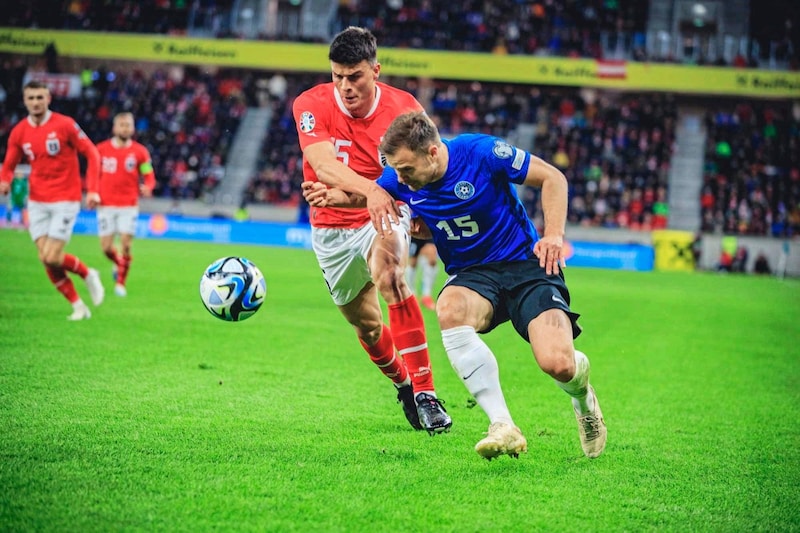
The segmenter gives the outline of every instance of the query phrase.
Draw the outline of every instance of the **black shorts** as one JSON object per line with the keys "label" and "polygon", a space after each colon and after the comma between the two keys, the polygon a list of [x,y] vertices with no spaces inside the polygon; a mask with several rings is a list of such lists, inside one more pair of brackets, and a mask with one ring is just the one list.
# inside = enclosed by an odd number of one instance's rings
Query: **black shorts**
{"label": "black shorts", "polygon": [[409,257],[418,257],[424,245],[434,242],[429,239],[420,239],[411,237],[409,248]]}
{"label": "black shorts", "polygon": [[492,304],[494,312],[490,325],[480,333],[486,333],[503,323],[510,320],[519,335],[528,341],[528,326],[531,321],[544,311],[552,308],[564,310],[572,322],[573,338],[577,338],[581,332],[581,327],[576,323],[580,315],[571,311],[569,307],[570,297],[562,271],[557,275],[547,275],[544,268],[540,267],[538,257],[533,259],[507,262],[496,262],[469,267],[448,280],[445,286],[462,286],[477,292]]}

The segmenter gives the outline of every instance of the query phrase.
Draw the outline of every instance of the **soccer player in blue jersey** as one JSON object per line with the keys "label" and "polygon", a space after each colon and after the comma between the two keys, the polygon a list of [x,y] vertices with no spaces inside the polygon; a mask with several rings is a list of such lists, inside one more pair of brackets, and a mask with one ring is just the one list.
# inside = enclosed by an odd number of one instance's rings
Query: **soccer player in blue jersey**
{"label": "soccer player in blue jersey", "polygon": [[[574,349],[573,339],[581,333],[576,314],[569,307],[570,297],[562,271],[565,264],[563,244],[567,210],[567,185],[565,176],[552,165],[495,137],[479,134],[467,134],[443,141],[432,121],[422,112],[399,115],[385,133],[380,148],[389,164],[377,182],[395,198],[410,205],[415,217],[413,225],[420,236],[431,234],[450,277],[439,295],[436,308],[445,349],[455,371],[491,421],[487,436],[475,445],[476,452],[488,460],[504,454],[514,457],[527,450],[527,441],[511,417],[500,385],[497,359],[479,336],[510,320],[519,335],[530,343],[537,364],[571,397],[584,454],[592,459],[600,455],[605,447],[607,431],[597,396],[589,382],[589,362],[585,354]],[[307,182],[303,184],[304,195],[311,205],[365,206],[366,198]],[[516,194],[515,183],[541,187],[545,226],[541,239]],[[378,231],[391,227],[388,219],[396,215],[388,213],[375,224]]]}

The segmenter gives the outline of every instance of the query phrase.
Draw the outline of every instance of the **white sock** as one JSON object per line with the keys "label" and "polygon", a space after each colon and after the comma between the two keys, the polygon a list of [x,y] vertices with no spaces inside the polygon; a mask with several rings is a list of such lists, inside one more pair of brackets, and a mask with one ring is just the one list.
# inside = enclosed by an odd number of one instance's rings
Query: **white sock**
{"label": "white sock", "polygon": [[575,350],[574,354],[576,371],[572,379],[565,383],[555,380],[558,386],[563,389],[566,393],[572,397],[573,406],[576,412],[582,415],[588,414],[592,412],[594,408],[594,397],[590,394],[589,387],[589,377],[590,365],[587,356],[581,351]]}
{"label": "white sock", "polygon": [[489,348],[480,338],[473,327],[467,326],[461,326],[441,331],[442,340],[449,359],[453,368],[461,379],[467,389],[487,415],[491,423],[502,422],[514,425],[505,401],[500,384],[498,365],[495,357]]}
{"label": "white sock", "polygon": [[416,294],[416,266],[407,265],[405,270],[406,278],[406,282],[410,289],[412,293]]}
{"label": "white sock", "polygon": [[423,296],[431,296],[438,273],[439,267],[438,262],[432,265],[426,260],[422,264],[422,271],[421,292]]}
{"label": "white sock", "polygon": [[398,388],[398,389],[405,386],[411,385],[411,381],[410,377],[407,377],[403,382],[399,383],[392,383],[396,386],[394,387]]}

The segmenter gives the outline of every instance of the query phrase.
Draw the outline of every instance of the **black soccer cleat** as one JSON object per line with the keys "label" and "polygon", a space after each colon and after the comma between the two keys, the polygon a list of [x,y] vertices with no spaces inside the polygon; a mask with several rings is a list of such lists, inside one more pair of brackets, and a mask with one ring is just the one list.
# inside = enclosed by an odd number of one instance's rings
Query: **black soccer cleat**
{"label": "black soccer cleat", "polygon": [[452,420],[443,406],[443,402],[435,397],[425,393],[421,393],[416,397],[417,409],[420,423],[428,433],[432,436],[437,433],[445,432],[449,431],[452,424]]}
{"label": "black soccer cleat", "polygon": [[423,428],[420,422],[417,406],[414,397],[413,390],[411,385],[406,385],[398,388],[397,402],[402,404],[404,414],[412,427],[416,430],[422,430]]}

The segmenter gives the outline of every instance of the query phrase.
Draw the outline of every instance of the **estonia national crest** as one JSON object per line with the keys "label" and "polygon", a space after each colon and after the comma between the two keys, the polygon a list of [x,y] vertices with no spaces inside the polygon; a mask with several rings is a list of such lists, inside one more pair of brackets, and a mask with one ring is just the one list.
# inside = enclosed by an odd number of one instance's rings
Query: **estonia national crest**
{"label": "estonia national crest", "polygon": [[307,133],[311,132],[315,126],[315,117],[310,111],[306,111],[301,114],[299,122],[299,127],[302,132]]}
{"label": "estonia national crest", "polygon": [[470,198],[474,195],[475,191],[475,187],[470,183],[466,181],[459,181],[454,188],[454,193],[459,199],[466,200]]}

